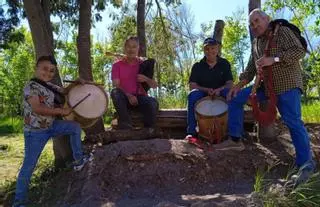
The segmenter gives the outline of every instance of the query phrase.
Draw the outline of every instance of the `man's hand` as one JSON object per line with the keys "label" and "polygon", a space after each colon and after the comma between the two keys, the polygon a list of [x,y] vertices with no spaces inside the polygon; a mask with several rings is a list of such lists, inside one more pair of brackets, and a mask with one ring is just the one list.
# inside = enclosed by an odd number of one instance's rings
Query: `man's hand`
{"label": "man's hand", "polygon": [[148,82],[149,80],[149,78],[144,75],[140,74],[138,74],[137,77],[137,81],[141,83],[144,82]]}
{"label": "man's hand", "polygon": [[137,97],[131,94],[127,94],[128,99],[130,104],[134,106],[136,106],[138,104],[138,100]]}
{"label": "man's hand", "polygon": [[227,101],[229,101],[235,97],[241,89],[238,85],[236,85],[232,87],[229,91],[227,95]]}
{"label": "man's hand", "polygon": [[243,80],[241,81],[237,84],[232,87],[229,91],[226,98],[227,98],[227,101],[229,101],[236,96],[243,86],[245,86],[248,82],[249,81]]}
{"label": "man's hand", "polygon": [[256,61],[256,67],[259,68],[264,68],[262,67],[273,65],[275,62],[273,57],[266,57],[264,56],[262,57]]}
{"label": "man's hand", "polygon": [[79,77],[80,78],[78,78],[73,82],[80,84],[85,84],[87,81]]}
{"label": "man's hand", "polygon": [[208,94],[211,96],[220,96],[220,92],[224,89],[222,88],[219,88],[215,89],[209,89]]}
{"label": "man's hand", "polygon": [[58,112],[60,115],[65,116],[66,116],[72,113],[72,109],[70,108],[58,108],[59,111]]}
{"label": "man's hand", "polygon": [[213,90],[215,89],[209,88],[208,87],[207,92],[209,96],[214,96],[215,91]]}

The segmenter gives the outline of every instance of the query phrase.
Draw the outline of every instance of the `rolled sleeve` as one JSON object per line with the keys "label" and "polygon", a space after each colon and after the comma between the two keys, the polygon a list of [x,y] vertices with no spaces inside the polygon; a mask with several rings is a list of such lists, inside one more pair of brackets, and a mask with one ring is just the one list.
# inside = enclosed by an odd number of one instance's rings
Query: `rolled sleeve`
{"label": "rolled sleeve", "polygon": [[26,100],[33,96],[39,96],[40,94],[40,92],[37,87],[36,87],[32,84],[27,85],[24,89],[24,97]]}

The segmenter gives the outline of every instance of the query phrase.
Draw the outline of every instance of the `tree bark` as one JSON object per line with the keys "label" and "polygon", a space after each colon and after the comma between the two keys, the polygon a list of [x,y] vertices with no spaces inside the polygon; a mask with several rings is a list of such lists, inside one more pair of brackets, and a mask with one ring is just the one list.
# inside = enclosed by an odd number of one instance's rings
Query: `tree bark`
{"label": "tree bark", "polygon": [[79,76],[84,79],[86,80],[93,81],[91,62],[91,53],[90,48],[91,42],[90,38],[91,20],[91,11],[92,1],[90,0],[80,0],[79,22],[78,31],[77,45],[78,53],[78,58]]}
{"label": "tree bark", "polygon": [[145,0],[138,0],[137,3],[137,34],[139,41],[139,56],[146,57],[146,43],[145,26]]}
{"label": "tree bark", "polygon": [[[91,22],[91,12],[92,0],[80,0],[79,18],[78,35],[77,39],[78,59],[79,75],[82,79],[90,81],[93,81],[92,69],[91,64],[91,40],[90,36]],[[104,126],[102,118],[95,124],[95,125],[89,128],[84,130],[86,134],[86,135],[99,133],[104,131]]]}
{"label": "tree bark", "polygon": [[[36,58],[45,55],[50,55],[54,56],[53,38],[52,27],[50,20],[49,0],[43,0],[41,4],[39,0],[23,0],[25,10],[29,24],[32,36],[33,43],[35,48]],[[65,161],[71,159],[72,157],[71,149],[68,141],[69,137],[67,136],[61,136],[53,139],[53,149],[55,157],[55,166],[60,167],[64,166]],[[58,70],[52,82],[58,85],[62,85],[61,81]]]}
{"label": "tree bark", "polygon": [[[249,15],[251,11],[257,8],[261,8],[261,0],[249,0],[248,10],[249,9],[248,13]],[[250,34],[250,38],[251,42],[252,42],[254,38],[252,34],[251,30],[249,27]]]}
{"label": "tree bark", "polygon": [[[221,43],[222,43],[223,33],[223,31],[225,24],[223,20],[216,20],[216,21],[214,29],[213,37],[218,41]],[[219,53],[217,54],[221,55],[221,47],[219,49]]]}

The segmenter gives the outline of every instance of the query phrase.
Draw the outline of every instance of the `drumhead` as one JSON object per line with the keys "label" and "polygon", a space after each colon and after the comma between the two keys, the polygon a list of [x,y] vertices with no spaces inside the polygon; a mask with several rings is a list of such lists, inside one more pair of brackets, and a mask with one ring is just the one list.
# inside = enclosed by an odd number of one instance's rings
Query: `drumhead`
{"label": "drumhead", "polygon": [[68,94],[68,103],[70,107],[74,106],[76,104],[90,93],[90,96],[87,98],[77,106],[74,110],[77,114],[83,117],[91,119],[92,118],[97,118],[103,115],[106,109],[107,105],[107,97],[105,93],[102,89],[95,85],[89,84],[82,84],[84,85],[78,84],[80,85],[76,85],[72,88],[70,90]]}
{"label": "drumhead", "polygon": [[200,114],[206,116],[217,116],[222,114],[228,110],[228,106],[223,100],[217,99],[204,99],[197,104],[195,110]]}

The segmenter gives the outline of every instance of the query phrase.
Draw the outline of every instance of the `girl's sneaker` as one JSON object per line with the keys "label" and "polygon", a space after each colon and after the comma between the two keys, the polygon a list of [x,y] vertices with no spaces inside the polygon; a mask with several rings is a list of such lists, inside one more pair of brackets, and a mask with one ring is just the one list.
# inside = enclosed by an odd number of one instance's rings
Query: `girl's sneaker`
{"label": "girl's sneaker", "polygon": [[81,171],[83,167],[84,167],[87,162],[91,162],[94,158],[92,153],[90,153],[85,155],[84,155],[82,159],[79,160],[74,162],[73,165],[73,169],[76,171]]}

